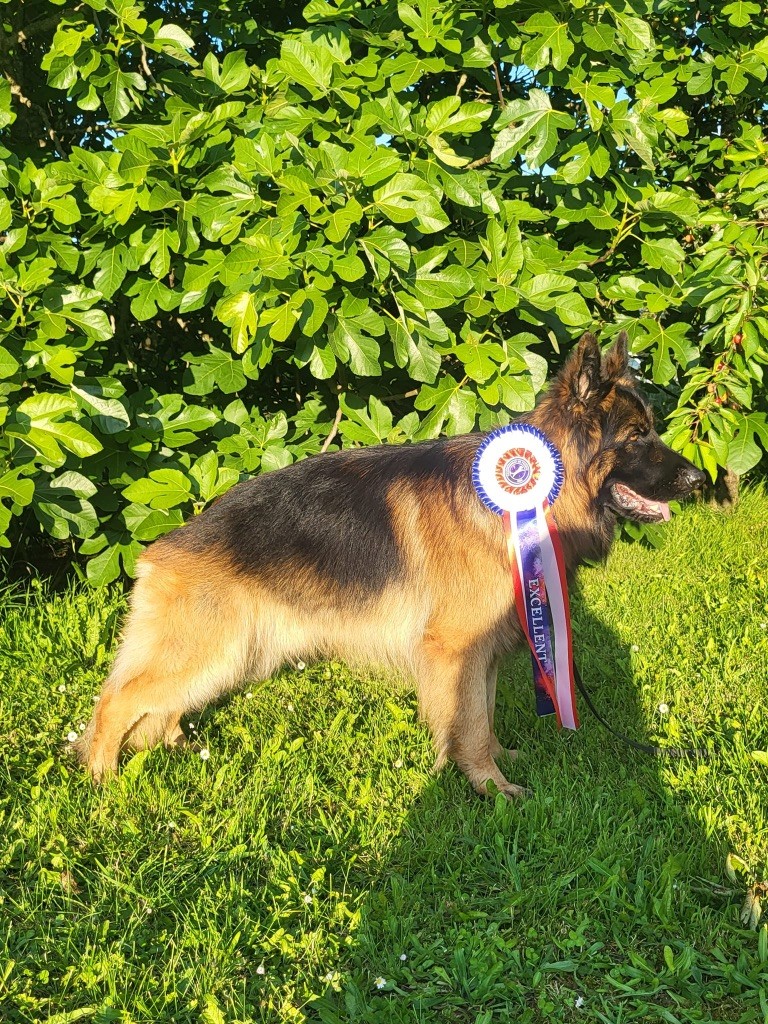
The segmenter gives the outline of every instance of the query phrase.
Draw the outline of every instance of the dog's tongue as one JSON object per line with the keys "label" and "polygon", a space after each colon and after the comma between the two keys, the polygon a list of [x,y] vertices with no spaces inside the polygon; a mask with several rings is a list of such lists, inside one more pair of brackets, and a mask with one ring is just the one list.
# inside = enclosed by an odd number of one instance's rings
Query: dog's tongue
{"label": "dog's tongue", "polygon": [[616,490],[626,503],[625,507],[632,511],[665,521],[670,521],[670,511],[668,503],[654,500],[640,495],[624,484],[616,484]]}
{"label": "dog's tongue", "polygon": [[671,517],[668,503],[656,501],[638,496],[639,500],[638,504],[642,510],[650,514],[660,517],[662,521],[669,521]]}

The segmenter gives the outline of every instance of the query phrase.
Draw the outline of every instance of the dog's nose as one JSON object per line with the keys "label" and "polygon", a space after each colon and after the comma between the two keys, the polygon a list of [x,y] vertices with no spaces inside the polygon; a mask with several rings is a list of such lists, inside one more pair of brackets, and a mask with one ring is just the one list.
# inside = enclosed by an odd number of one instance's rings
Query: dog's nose
{"label": "dog's nose", "polygon": [[703,486],[707,478],[705,473],[692,465],[681,468],[678,474],[679,485],[689,491],[694,490]]}

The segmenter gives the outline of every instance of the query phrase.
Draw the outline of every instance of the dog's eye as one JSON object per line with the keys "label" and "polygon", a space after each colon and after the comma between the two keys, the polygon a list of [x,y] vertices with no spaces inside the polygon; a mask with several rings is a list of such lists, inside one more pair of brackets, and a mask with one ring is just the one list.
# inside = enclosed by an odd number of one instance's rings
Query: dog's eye
{"label": "dog's eye", "polygon": [[629,439],[630,443],[635,443],[643,440],[647,437],[650,432],[650,428],[641,428],[639,427],[631,434]]}

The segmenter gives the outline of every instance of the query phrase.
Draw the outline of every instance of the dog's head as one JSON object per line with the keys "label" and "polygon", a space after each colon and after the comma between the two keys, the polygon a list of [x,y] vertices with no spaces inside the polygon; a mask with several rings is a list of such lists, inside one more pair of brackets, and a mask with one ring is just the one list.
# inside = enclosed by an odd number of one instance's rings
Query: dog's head
{"label": "dog's head", "polygon": [[564,436],[574,438],[569,451],[563,451],[567,471],[582,473],[596,512],[610,521],[618,515],[642,522],[656,522],[669,519],[669,500],[684,498],[705,482],[705,474],[662,442],[655,428],[652,410],[639,391],[628,367],[627,336],[623,331],[603,358],[596,337],[586,333],[557,378],[547,398],[551,415],[556,415]]}

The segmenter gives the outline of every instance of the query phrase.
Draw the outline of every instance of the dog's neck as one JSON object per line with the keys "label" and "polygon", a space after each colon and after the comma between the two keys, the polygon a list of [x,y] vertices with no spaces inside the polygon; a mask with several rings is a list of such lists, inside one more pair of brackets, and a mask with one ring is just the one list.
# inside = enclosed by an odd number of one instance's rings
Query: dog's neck
{"label": "dog's neck", "polygon": [[549,392],[525,420],[543,431],[558,449],[563,460],[564,482],[553,509],[561,538],[567,569],[571,575],[584,560],[600,561],[607,556],[614,538],[616,518],[611,512],[599,506],[596,496],[602,487],[604,474],[599,457],[599,440],[585,428],[581,432],[573,422],[565,423],[564,410],[557,408],[557,396]]}

